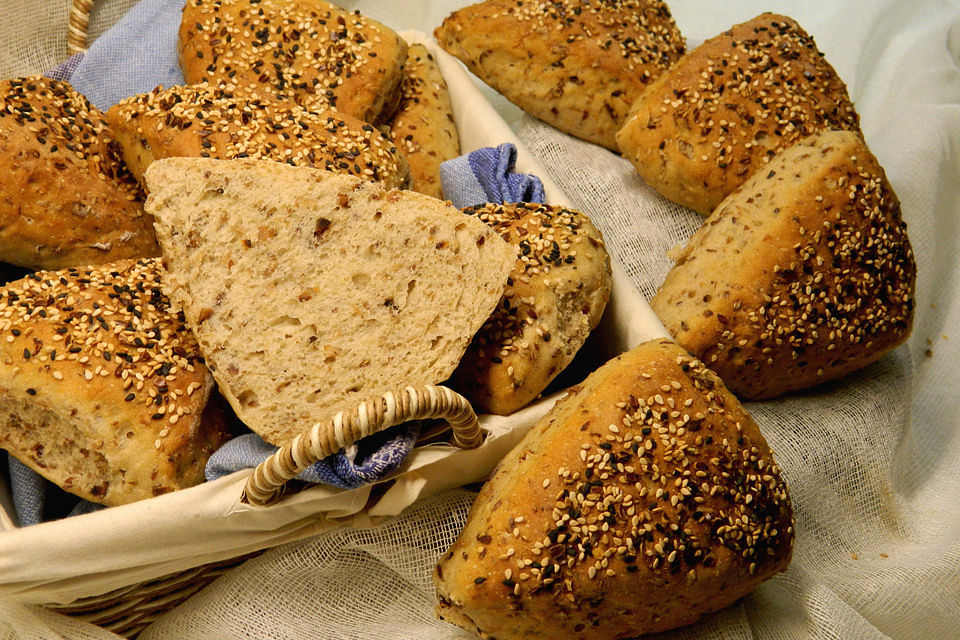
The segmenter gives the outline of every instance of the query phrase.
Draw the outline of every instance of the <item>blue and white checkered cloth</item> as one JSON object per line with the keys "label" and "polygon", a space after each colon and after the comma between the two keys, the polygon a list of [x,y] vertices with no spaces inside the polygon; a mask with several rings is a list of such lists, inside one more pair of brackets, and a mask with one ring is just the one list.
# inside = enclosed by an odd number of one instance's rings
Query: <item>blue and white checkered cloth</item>
{"label": "blue and white checkered cloth", "polygon": [[[158,85],[173,86],[184,82],[177,60],[176,41],[184,0],[141,0],[112,28],[94,42],[85,54],[76,54],[46,75],[69,82],[99,108],[106,109],[125,97],[149,91]],[[510,143],[493,148],[484,148],[444,163],[440,168],[444,195],[460,207],[492,202],[544,202],[543,185],[536,176],[512,173],[518,150]],[[300,480],[344,488],[354,488],[379,480],[399,467],[413,448],[419,434],[419,424],[410,423],[397,426],[364,439],[355,445],[313,465],[299,476]],[[13,501],[21,526],[96,510],[100,506],[66,494],[14,458],[7,456]],[[213,480],[246,468],[253,468],[277,450],[252,432],[231,439],[210,458],[205,471],[207,480]]]}

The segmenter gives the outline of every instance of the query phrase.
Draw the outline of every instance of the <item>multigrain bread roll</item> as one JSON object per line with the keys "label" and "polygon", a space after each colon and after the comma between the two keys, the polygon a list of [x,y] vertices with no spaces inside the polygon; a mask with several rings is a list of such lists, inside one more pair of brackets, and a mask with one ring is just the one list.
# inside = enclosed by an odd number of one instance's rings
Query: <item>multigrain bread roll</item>
{"label": "multigrain bread roll", "polygon": [[532,402],[572,360],[603,314],[611,290],[611,266],[602,236],[586,215],[569,209],[539,204],[488,204],[468,208],[463,211],[492,227],[519,252],[502,299],[494,312],[474,338],[452,379],[453,386],[486,412],[504,415],[512,413]]}
{"label": "multigrain bread roll", "polygon": [[631,109],[630,117],[617,136],[618,147],[648,184],[673,201],[707,215],[754,172],[759,171],[779,151],[813,133],[828,129],[859,130],[859,119],[844,84],[809,35],[792,18],[768,13],[736,26],[696,48],[646,89]]}
{"label": "multigrain bread roll", "polygon": [[498,303],[517,253],[490,228],[444,202],[417,193],[392,190],[350,176],[269,162],[244,160],[225,161],[179,158],[155,162],[147,172],[148,210],[153,212],[169,275],[166,281],[168,293],[183,309],[224,396],[231,402],[241,420],[268,441],[279,445],[338,412],[397,388],[442,382],[452,374],[471,339]]}
{"label": "multigrain bread roll", "polygon": [[438,563],[434,577],[439,596],[439,617],[490,639],[509,640],[524,638],[601,640],[631,637],[681,626],[728,605],[787,566],[792,553],[793,523],[789,493],[770,451],[756,424],[714,373],[667,339],[644,344],[604,365],[562,399],[501,462],[477,499],[458,539]]}
{"label": "multigrain bread roll", "polygon": [[450,98],[445,81],[434,58],[422,44],[412,44],[409,48],[402,88],[402,95],[399,106],[386,128],[386,133],[399,147],[410,166],[414,190],[438,198],[443,198],[439,174],[440,163],[460,155],[459,138],[453,116]]}
{"label": "multigrain bread roll", "polygon": [[659,0],[489,0],[456,11],[433,33],[442,47],[465,63],[471,71],[526,112],[574,136],[616,150],[615,134],[624,122],[632,104],[646,86],[676,62],[684,52],[684,41],[665,4]]}
{"label": "multigrain bread roll", "polygon": [[198,351],[196,340],[160,289],[160,259],[127,260],[108,265],[39,272],[0,288],[0,446],[47,479],[82,498],[106,505],[120,505],[201,483],[206,461],[227,436],[222,411],[207,404],[214,382]]}
{"label": "multigrain bread roll", "polygon": [[124,157],[133,174],[141,181],[148,166],[155,160],[168,157],[203,157],[223,159],[247,158],[272,160],[298,166],[310,166],[382,182],[388,188],[409,186],[409,166],[394,145],[372,126],[335,110],[309,111],[293,103],[262,99],[247,93],[233,93],[205,84],[188,86],[158,87],[149,93],[129,97],[109,109],[106,115],[123,150]]}
{"label": "multigrain bread roll", "polygon": [[915,262],[898,201],[880,165],[855,132],[830,131],[815,135],[783,151],[725,200],[687,244],[650,304],[678,343],[714,369],[732,390],[745,398],[767,398],[835,379],[881,358],[909,336],[914,310]]}
{"label": "multigrain bread roll", "polygon": [[157,256],[159,252],[150,218],[143,213],[142,192],[121,161],[118,147],[101,113],[66,83],[37,76],[0,81],[0,261],[34,269],[55,269],[70,266],[104,263],[131,257]]}
{"label": "multigrain bread roll", "polygon": [[208,82],[229,90],[250,90],[264,98],[291,100],[312,110],[324,110],[332,108],[367,122],[385,121],[396,108],[407,50],[407,43],[391,29],[356,12],[350,12],[320,0],[188,0],[184,8],[179,33],[180,64],[187,83]]}

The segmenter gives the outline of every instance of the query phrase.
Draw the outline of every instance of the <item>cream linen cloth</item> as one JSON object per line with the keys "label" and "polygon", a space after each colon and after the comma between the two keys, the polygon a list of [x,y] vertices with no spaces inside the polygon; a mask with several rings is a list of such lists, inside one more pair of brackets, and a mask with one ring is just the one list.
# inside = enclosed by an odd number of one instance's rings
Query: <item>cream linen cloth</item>
{"label": "cream linen cloth", "polygon": [[[883,165],[902,201],[919,267],[917,317],[911,341],[885,360],[841,382],[781,400],[749,405],[790,482],[797,518],[797,547],[791,568],[736,605],[688,628],[657,636],[671,639],[960,638],[960,286],[958,217],[960,207],[960,6],[943,2],[703,2],[673,0],[669,3],[683,34],[696,43],[767,9],[792,15],[812,34],[847,84],[861,114],[866,140]],[[464,638],[469,636],[433,620],[429,572],[436,557],[451,543],[464,520],[473,494],[455,489],[416,503],[399,517],[371,529],[341,529],[274,549],[222,578],[150,627],[140,638]],[[629,164],[606,151],[572,139],[524,116],[489,91],[485,92],[571,202],[593,216],[606,235],[613,252],[643,294],[650,297],[670,266],[664,252],[689,237],[701,219],[661,199],[634,176]],[[62,59],[65,12],[61,3],[7,0],[0,7],[0,66],[7,75],[48,68]],[[116,638],[91,626],[7,600],[0,602],[0,638]],[[344,2],[394,27],[428,31],[461,2],[370,2]],[[109,2],[93,23],[95,31],[114,20],[129,3]]]}

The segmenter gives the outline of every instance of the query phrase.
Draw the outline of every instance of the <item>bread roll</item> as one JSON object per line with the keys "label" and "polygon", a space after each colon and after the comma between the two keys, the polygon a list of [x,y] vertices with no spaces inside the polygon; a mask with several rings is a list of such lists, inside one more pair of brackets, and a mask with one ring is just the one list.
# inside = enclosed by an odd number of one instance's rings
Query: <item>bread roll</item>
{"label": "bread roll", "polygon": [[182,307],[221,389],[243,422],[270,443],[281,444],[338,412],[399,387],[444,382],[452,373],[472,338],[499,301],[517,254],[493,230],[442,201],[411,192],[391,191],[354,177],[276,163],[246,160],[224,161],[180,158],[158,161],[147,171],[148,210],[154,213],[168,271],[167,291]]}
{"label": "bread roll", "polygon": [[180,64],[188,84],[206,81],[228,90],[248,90],[266,98],[291,100],[312,110],[332,109],[367,122],[386,121],[397,104],[407,49],[407,43],[391,29],[356,12],[350,12],[320,0],[188,0],[184,8],[179,34]]}
{"label": "bread roll", "polygon": [[149,93],[126,98],[107,111],[107,118],[113,127],[127,163],[139,181],[153,160],[169,157],[204,157],[224,159],[247,158],[272,160],[298,166],[316,167],[382,182],[388,187],[406,187],[409,183],[409,167],[394,145],[370,125],[334,110],[308,111],[293,103],[267,100],[245,93],[234,94],[205,84],[191,86],[159,87]]}
{"label": "bread roll", "polygon": [[492,227],[519,252],[502,299],[494,312],[474,338],[452,379],[453,386],[484,411],[506,416],[532,402],[572,360],[600,319],[610,295],[611,283],[610,261],[602,236],[586,215],[569,209],[538,204],[490,204],[467,208],[463,211]]}
{"label": "bread roll", "polygon": [[684,51],[684,43],[665,3],[659,0],[624,0],[616,2],[598,2],[587,0],[489,0],[460,9],[447,18],[434,34],[442,47],[465,63],[471,71],[526,112],[574,136],[616,150],[615,134],[624,122],[631,105],[645,87],[677,61]]}
{"label": "bread roll", "polygon": [[812,39],[794,20],[784,16],[765,13],[704,42],[648,87],[632,107],[629,118],[617,136],[618,147],[647,182],[666,197],[706,216],[755,171],[760,171],[775,154],[810,134],[827,129],[859,130],[859,119],[844,84]]}
{"label": "bread roll", "polygon": [[440,163],[460,155],[459,139],[447,87],[438,65],[424,45],[414,44],[409,47],[402,89],[402,97],[398,108],[386,127],[388,135],[400,149],[410,166],[414,190],[436,198],[443,198],[439,174]]}
{"label": "bread roll", "polygon": [[71,266],[104,263],[126,258],[159,255],[151,219],[143,213],[141,192],[121,160],[118,147],[101,113],[66,83],[37,76],[0,81],[0,222],[0,261],[34,269],[54,269]]}
{"label": "bread roll", "polygon": [[650,304],[678,343],[714,369],[734,392],[746,398],[768,398],[835,379],[877,360],[908,337],[913,320],[916,265],[898,200],[877,161],[855,132],[829,131],[814,135],[780,153],[721,204],[685,247]]}
{"label": "bread roll", "polygon": [[84,499],[107,505],[120,505],[194,485],[203,480],[206,461],[227,437],[222,413],[215,407],[206,408],[214,382],[181,315],[172,310],[160,287],[162,269],[157,258],[34,274],[0,288],[0,446],[47,479]]}
{"label": "bread roll", "polygon": [[770,451],[756,424],[714,373],[667,339],[645,343],[602,366],[556,405],[503,460],[475,502],[460,537],[438,563],[435,574],[441,618],[488,638],[601,640],[639,636],[688,624],[733,602],[787,566],[792,553],[793,523],[789,493]]}

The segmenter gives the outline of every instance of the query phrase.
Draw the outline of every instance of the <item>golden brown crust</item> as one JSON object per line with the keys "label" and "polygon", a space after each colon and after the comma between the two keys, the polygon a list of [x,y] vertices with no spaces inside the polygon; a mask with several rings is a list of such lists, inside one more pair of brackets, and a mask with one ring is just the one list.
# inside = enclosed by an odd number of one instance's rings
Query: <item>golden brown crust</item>
{"label": "golden brown crust", "polygon": [[461,9],[447,18],[434,34],[442,47],[465,63],[471,71],[523,110],[569,134],[616,150],[615,133],[623,125],[631,105],[646,85],[676,62],[684,51],[683,39],[664,3],[659,0],[490,0]]}
{"label": "golden brown crust", "polygon": [[520,250],[502,299],[494,312],[474,338],[452,379],[453,386],[486,412],[507,415],[531,403],[571,361],[599,321],[609,298],[611,283],[610,261],[602,236],[586,215],[569,209],[538,204],[483,204],[462,210],[498,230],[503,239]]}
{"label": "golden brown crust", "polygon": [[105,116],[113,127],[131,171],[140,181],[151,161],[168,157],[191,157],[268,159],[298,166],[308,166],[357,176],[368,180],[379,181],[389,188],[403,188],[409,183],[409,167],[394,145],[371,125],[333,110],[319,112],[309,111],[292,103],[261,99],[246,93],[234,94],[205,84],[164,88],[159,87],[148,93],[126,98],[109,110]]}
{"label": "golden brown crust", "polygon": [[620,150],[633,163],[638,173],[664,196],[708,216],[717,205],[780,150],[813,133],[827,129],[847,129],[859,131],[859,120],[844,84],[816,46],[814,39],[789,17],[768,13],[736,26],[696,48],[645,90],[631,109],[630,116],[616,138]]}
{"label": "golden brown crust", "polygon": [[651,304],[677,342],[709,364],[737,394],[749,398],[767,398],[835,379],[877,360],[908,337],[913,319],[916,266],[898,200],[878,162],[855,132],[826,131],[808,138],[781,153],[722,203],[684,250]]}
{"label": "golden brown crust", "polygon": [[786,485],[759,428],[715,374],[669,340],[657,340],[642,345],[602,366],[556,405],[502,461],[476,501],[461,536],[439,562],[435,575],[441,617],[498,640],[533,638],[607,639],[631,637],[687,624],[740,598],[762,581],[787,567],[791,555],[793,532],[792,509]]}
{"label": "golden brown crust", "polygon": [[438,198],[443,198],[439,174],[440,163],[460,155],[459,140],[446,83],[434,58],[423,45],[414,44],[409,47],[399,107],[388,124],[388,135],[400,149],[410,166],[414,190]]}
{"label": "golden brown crust", "polygon": [[107,505],[123,504],[201,483],[206,460],[225,438],[224,420],[214,406],[205,411],[214,382],[181,315],[172,312],[158,282],[163,269],[158,258],[34,274],[0,288],[0,445],[43,476],[82,498]]}
{"label": "golden brown crust", "polygon": [[356,12],[349,12],[321,0],[188,0],[183,12],[179,35],[180,64],[188,84],[207,81],[229,90],[247,89],[267,98],[288,99],[313,110],[334,109],[373,124],[385,109],[388,116],[402,78],[408,45],[393,30]]}
{"label": "golden brown crust", "polygon": [[160,255],[150,217],[143,212],[142,193],[120,159],[119,150],[100,112],[67,84],[38,76],[0,81],[0,191],[0,261],[36,269],[105,263],[125,258]]}

